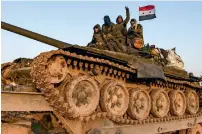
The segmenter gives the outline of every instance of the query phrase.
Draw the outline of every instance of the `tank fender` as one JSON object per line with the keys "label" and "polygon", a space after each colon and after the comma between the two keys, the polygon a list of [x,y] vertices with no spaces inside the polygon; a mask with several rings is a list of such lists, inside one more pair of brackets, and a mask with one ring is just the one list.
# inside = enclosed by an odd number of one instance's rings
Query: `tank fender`
{"label": "tank fender", "polygon": [[142,61],[137,60],[136,63],[135,62],[132,66],[137,69],[137,78],[157,78],[164,79],[165,81],[165,77],[164,72],[162,68],[163,67],[158,66],[153,63],[146,63]]}

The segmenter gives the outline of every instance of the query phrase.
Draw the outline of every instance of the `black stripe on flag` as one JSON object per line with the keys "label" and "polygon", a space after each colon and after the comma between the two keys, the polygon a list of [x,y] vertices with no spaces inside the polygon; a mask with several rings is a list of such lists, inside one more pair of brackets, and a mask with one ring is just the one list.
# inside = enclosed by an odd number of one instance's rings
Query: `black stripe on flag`
{"label": "black stripe on flag", "polygon": [[139,21],[149,20],[152,19],[156,18],[156,15],[154,14],[148,14],[150,15],[140,16],[139,17]]}

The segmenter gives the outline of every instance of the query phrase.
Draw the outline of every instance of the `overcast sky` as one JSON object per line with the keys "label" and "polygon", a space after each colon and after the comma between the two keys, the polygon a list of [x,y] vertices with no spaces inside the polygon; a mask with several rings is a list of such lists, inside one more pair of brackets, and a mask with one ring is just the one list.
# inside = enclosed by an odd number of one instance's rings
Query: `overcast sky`
{"label": "overcast sky", "polygon": [[[152,4],[156,6],[156,19],[140,22],[143,26],[145,43],[155,44],[157,47],[168,49],[175,47],[177,52],[181,57],[185,64],[185,68],[188,72],[192,72],[198,76],[202,74],[202,16],[201,18],[202,10],[202,2],[135,2],[106,2],[63,2],[14,2],[9,1],[7,2],[2,2],[2,21],[13,24],[50,37],[70,43],[84,46],[92,39],[93,27],[96,23],[102,25],[104,15],[109,15],[114,23],[117,16],[122,15],[125,19],[125,6],[129,7],[132,18],[138,19],[138,7]],[[2,51],[1,55],[2,57],[1,62],[5,62],[12,61],[19,57],[33,58],[42,52],[57,49],[47,45],[6,31],[2,30]]]}

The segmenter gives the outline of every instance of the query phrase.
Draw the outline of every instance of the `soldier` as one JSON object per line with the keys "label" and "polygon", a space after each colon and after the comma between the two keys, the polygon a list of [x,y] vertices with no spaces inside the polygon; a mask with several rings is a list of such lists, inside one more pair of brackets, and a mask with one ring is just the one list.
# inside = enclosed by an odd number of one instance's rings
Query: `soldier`
{"label": "soldier", "polygon": [[93,28],[94,32],[92,40],[88,45],[90,47],[94,47],[100,49],[104,49],[104,40],[101,28],[99,24],[96,24]]}
{"label": "soldier", "polygon": [[127,7],[125,7],[126,11],[126,18],[124,21],[123,18],[120,14],[117,18],[116,21],[117,24],[115,25],[115,29],[113,33],[114,36],[116,40],[116,42],[118,46],[122,51],[126,52],[126,50],[124,49],[126,42],[127,29],[126,28],[128,21],[129,23],[130,17],[129,8]]}
{"label": "soldier", "polygon": [[137,38],[144,40],[143,39],[143,29],[141,24],[137,24],[137,23],[136,19],[131,19],[130,23],[131,25],[129,29],[128,30],[128,35],[127,35],[129,40],[131,44],[134,44],[134,39]]}
{"label": "soldier", "polygon": [[114,28],[115,24],[112,22],[111,21],[109,17],[110,16],[105,15],[107,16],[104,16],[104,24],[102,25],[102,29],[104,36],[105,39],[108,40],[113,39],[112,32]]}
{"label": "soldier", "polygon": [[116,45],[114,36],[112,34],[114,30],[115,26],[116,25],[112,22],[111,21],[109,17],[110,16],[105,15],[107,16],[104,16],[104,24],[102,26],[103,35],[105,43],[106,43],[106,47],[111,51],[114,51],[121,52],[121,51]]}

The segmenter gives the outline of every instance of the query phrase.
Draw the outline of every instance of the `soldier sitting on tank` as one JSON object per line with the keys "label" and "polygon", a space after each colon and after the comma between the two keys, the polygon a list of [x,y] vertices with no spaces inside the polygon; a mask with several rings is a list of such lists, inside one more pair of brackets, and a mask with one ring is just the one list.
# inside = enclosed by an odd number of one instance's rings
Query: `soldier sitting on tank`
{"label": "soldier sitting on tank", "polygon": [[137,24],[137,23],[136,19],[131,19],[130,23],[131,25],[128,30],[128,35],[127,33],[128,42],[132,45],[130,46],[134,46],[134,42],[136,42],[136,40],[141,40],[143,45],[144,40],[143,42],[143,29],[141,24]]}
{"label": "soldier sitting on tank", "polygon": [[94,32],[92,40],[87,46],[90,47],[92,47],[100,49],[104,49],[104,41],[103,34],[101,28],[99,24],[96,24],[93,28]]}
{"label": "soldier sitting on tank", "polygon": [[107,46],[108,50],[113,51],[120,52],[122,51],[118,48],[120,47],[117,47],[116,43],[115,38],[112,33],[113,33],[115,26],[116,25],[112,22],[111,21],[108,15],[107,15],[105,16],[104,17],[104,24],[102,26],[102,30],[105,43],[106,43],[106,48]]}
{"label": "soldier sitting on tank", "polygon": [[113,34],[115,38],[115,40],[119,48],[120,49],[124,52],[126,52],[127,51],[126,44],[127,29],[126,28],[128,21],[129,23],[130,17],[129,8],[127,7],[125,7],[126,11],[126,18],[124,21],[123,18],[120,14],[117,18],[116,21],[117,24],[115,26],[115,31],[114,29]]}

